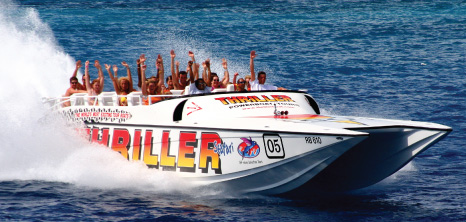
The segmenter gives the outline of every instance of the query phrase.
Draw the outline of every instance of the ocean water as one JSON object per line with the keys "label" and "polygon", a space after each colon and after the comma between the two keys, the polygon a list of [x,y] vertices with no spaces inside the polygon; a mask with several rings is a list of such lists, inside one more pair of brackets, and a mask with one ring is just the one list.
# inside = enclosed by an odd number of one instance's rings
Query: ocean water
{"label": "ocean water", "polygon": [[[466,221],[466,14],[466,1],[357,1],[302,1],[298,0],[256,1],[149,1],[145,0],[117,1],[50,1],[24,1],[0,0],[0,109],[2,124],[0,132],[0,221],[143,221],[148,220],[173,221]],[[136,58],[144,52],[150,60],[149,75],[155,74],[153,62],[159,53],[168,61],[171,48],[176,51],[181,64],[186,64],[189,50],[195,52],[198,62],[211,57],[214,71],[221,73],[221,58],[228,59],[230,73],[239,72],[242,77],[249,72],[249,51],[256,50],[256,69],[267,71],[267,82],[291,89],[305,89],[314,97],[326,114],[418,120],[443,124],[453,127],[452,133],[420,155],[398,172],[376,185],[347,193],[298,199],[252,195],[240,195],[226,191],[192,186],[174,175],[146,168],[143,164],[127,161],[118,154],[102,147],[85,142],[59,121],[44,121],[45,110],[41,104],[41,97],[62,95],[65,91],[76,60],[97,60],[114,65],[126,60],[133,68]],[[107,77],[104,90],[113,90]],[[91,69],[91,76],[96,76],[95,70]]]}

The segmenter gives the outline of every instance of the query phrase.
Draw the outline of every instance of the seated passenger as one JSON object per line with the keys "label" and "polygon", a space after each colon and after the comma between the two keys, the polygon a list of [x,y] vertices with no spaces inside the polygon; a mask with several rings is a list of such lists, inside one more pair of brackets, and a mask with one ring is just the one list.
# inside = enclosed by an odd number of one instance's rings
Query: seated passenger
{"label": "seated passenger", "polygon": [[245,79],[245,88],[249,91],[251,91],[250,83],[251,75],[246,75],[244,81]]}
{"label": "seated passenger", "polygon": [[211,91],[211,87],[207,87],[205,81],[201,78],[200,78],[196,80],[191,84],[189,88],[189,94],[203,94],[210,93]]}
{"label": "seated passenger", "polygon": [[163,75],[164,71],[163,62],[161,55],[158,55],[158,57],[156,61],[156,66],[159,67],[158,78],[159,82],[155,82],[152,78],[146,83],[145,70],[146,72],[146,65],[142,64],[141,71],[141,75],[143,83],[142,85],[143,103],[145,105],[149,105],[160,101],[163,100],[163,97],[150,97],[150,95],[163,95],[164,93],[162,89],[163,81]]}
{"label": "seated passenger", "polygon": [[[174,89],[179,90],[184,90],[186,86],[188,86],[190,82],[189,80],[188,82],[188,74],[189,70],[185,71],[179,71],[179,63],[178,61],[175,63],[175,59],[176,55],[173,49],[170,53],[171,57],[171,73],[172,73]],[[191,51],[190,53],[190,57],[192,53],[192,58],[194,58],[194,56]],[[176,72],[175,69],[175,65],[176,63]]]}
{"label": "seated passenger", "polygon": [[207,68],[208,74],[208,81],[205,83],[209,86],[211,86],[212,90],[220,88],[226,88],[229,82],[229,74],[227,66],[227,62],[225,58],[223,58],[222,61],[222,65],[224,69],[224,77],[221,82],[216,73],[211,73],[210,68],[210,61],[208,60],[206,60],[205,64]]}
{"label": "seated passenger", "polygon": [[266,78],[266,74],[264,71],[260,71],[258,74],[258,79],[255,78],[254,65],[254,59],[256,56],[255,51],[251,51],[250,56],[250,61],[251,79],[250,83],[251,89],[251,91],[273,90],[286,90],[285,88],[273,86],[274,85],[265,84]]}
{"label": "seated passenger", "polygon": [[[79,90],[78,87],[78,79],[75,77],[71,77],[70,80],[70,88],[68,88],[66,92],[63,96],[64,97],[70,97],[72,94],[77,93],[84,93],[88,92],[84,90]],[[71,104],[68,98],[66,98],[67,101],[63,103],[63,106],[66,107],[71,105]]]}
{"label": "seated passenger", "polygon": [[96,96],[97,96],[101,93],[103,88],[104,76],[99,71],[99,77],[96,79],[92,81],[92,85],[90,82],[89,69],[89,61],[86,61],[85,66],[85,83],[87,90],[87,91],[89,97],[88,99],[89,105],[97,105],[97,103]]}
{"label": "seated passenger", "polygon": [[245,88],[246,82],[243,78],[238,79],[238,81],[236,81],[237,77],[240,74],[236,73],[235,72],[233,82],[236,82],[236,84],[234,84],[234,90],[238,92],[246,92],[249,91]]}
{"label": "seated passenger", "polygon": [[[121,77],[117,79],[111,72],[110,67],[111,69],[111,65],[105,64],[106,69],[113,83],[117,95],[127,95],[131,92],[134,91],[132,87],[132,83],[130,71],[128,69],[128,77]],[[119,102],[120,106],[128,106],[126,97],[119,97]],[[118,69],[116,65],[113,65],[113,70],[115,74],[116,77]],[[129,68],[128,66],[127,69]]]}

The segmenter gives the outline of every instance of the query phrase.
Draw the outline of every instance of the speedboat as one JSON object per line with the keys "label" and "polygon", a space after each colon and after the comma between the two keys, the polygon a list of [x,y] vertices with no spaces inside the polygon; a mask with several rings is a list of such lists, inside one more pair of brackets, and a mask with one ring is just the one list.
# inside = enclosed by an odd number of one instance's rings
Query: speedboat
{"label": "speedboat", "polygon": [[[89,105],[89,96],[85,94],[75,94],[68,98],[48,98],[43,101],[49,105],[53,113],[58,113],[74,126],[78,127],[88,140],[108,147],[117,152],[130,161],[143,161],[148,167],[176,173],[191,183],[208,186],[218,186],[239,193],[256,193],[270,195],[293,193],[306,193],[320,190],[333,191],[344,191],[362,188],[376,183],[396,172],[423,151],[447,135],[452,129],[446,126],[433,123],[370,118],[321,115],[319,105],[308,93],[301,91],[262,91],[236,92],[229,86],[227,89],[216,89],[213,93],[196,95],[181,95],[181,91],[172,89],[172,95],[160,95],[166,99],[149,105],[143,105],[141,92],[134,92],[125,96],[129,106],[119,106],[119,96],[114,92],[105,92],[96,97],[97,104]],[[71,106],[63,107],[64,101],[69,101]]]}

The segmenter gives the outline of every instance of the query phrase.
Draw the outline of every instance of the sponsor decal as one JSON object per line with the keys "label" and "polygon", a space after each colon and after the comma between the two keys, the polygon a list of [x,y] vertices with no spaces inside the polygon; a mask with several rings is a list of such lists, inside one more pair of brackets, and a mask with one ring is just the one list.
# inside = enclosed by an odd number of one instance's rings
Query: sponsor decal
{"label": "sponsor decal", "polygon": [[269,108],[275,104],[278,105],[292,107],[300,107],[291,97],[284,95],[269,95],[271,96],[263,95],[258,96],[243,96],[221,97],[215,98],[215,100],[220,101],[224,105],[228,105],[230,109],[239,108],[247,109],[264,108]]}
{"label": "sponsor decal", "polygon": [[240,156],[242,156],[243,160],[245,158],[254,158],[258,156],[260,152],[260,148],[256,141],[253,141],[250,136],[248,140],[248,138],[240,138],[244,141],[243,142],[239,144],[238,149],[237,149]]}
{"label": "sponsor decal", "polygon": [[221,155],[225,156],[230,154],[234,152],[234,150],[233,143],[232,143],[229,145],[228,145],[224,142],[218,144],[215,140],[214,145],[214,152],[220,155],[221,157]]}
{"label": "sponsor decal", "polygon": [[193,102],[191,102],[192,104],[192,106],[187,106],[186,109],[191,110],[193,111],[188,112],[187,115],[189,115],[196,111],[202,110],[202,108],[198,105]]}
{"label": "sponsor decal", "polygon": [[105,121],[116,122],[120,123],[128,120],[132,117],[131,113],[126,111],[113,108],[81,108],[79,109],[63,111],[62,114],[66,118],[74,122],[80,122],[84,121],[91,122],[101,122]]}

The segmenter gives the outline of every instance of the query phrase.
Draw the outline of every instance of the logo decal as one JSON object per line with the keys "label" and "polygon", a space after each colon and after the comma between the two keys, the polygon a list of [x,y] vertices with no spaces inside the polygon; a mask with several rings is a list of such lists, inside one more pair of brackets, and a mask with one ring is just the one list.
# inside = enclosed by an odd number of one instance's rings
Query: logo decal
{"label": "logo decal", "polygon": [[256,141],[252,141],[251,137],[248,138],[240,138],[244,141],[238,146],[238,152],[240,156],[242,156],[243,160],[245,158],[254,158],[258,156],[260,152],[260,148]]}
{"label": "logo decal", "polygon": [[193,110],[188,113],[186,114],[189,115],[196,111],[202,110],[202,108],[198,105],[193,102],[191,102],[194,106],[195,107],[189,106],[191,107],[186,107],[186,109],[191,110]]}

